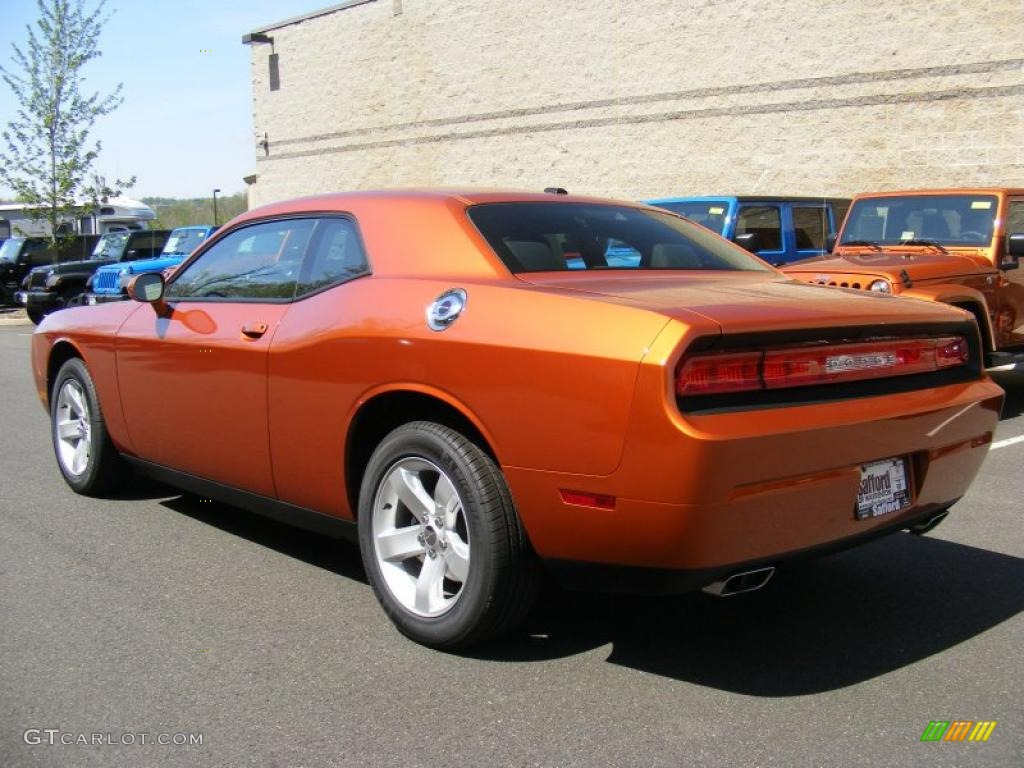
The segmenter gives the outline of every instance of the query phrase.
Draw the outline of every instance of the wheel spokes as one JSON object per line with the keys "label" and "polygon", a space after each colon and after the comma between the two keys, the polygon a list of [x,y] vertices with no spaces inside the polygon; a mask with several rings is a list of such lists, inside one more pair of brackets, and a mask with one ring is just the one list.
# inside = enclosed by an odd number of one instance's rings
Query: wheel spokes
{"label": "wheel spokes", "polygon": [[89,456],[89,448],[88,441],[83,437],[75,448],[72,460],[72,472],[76,474],[81,474],[85,469],[87,465]]}
{"label": "wheel spokes", "polygon": [[77,419],[59,420],[57,428],[59,438],[66,441],[75,438],[80,438],[82,433],[81,430],[81,421]]}
{"label": "wheel spokes", "polygon": [[448,545],[444,552],[444,558],[447,568],[447,574],[451,579],[460,583],[465,583],[468,575],[469,565],[469,547],[455,531],[449,531],[446,536]]}
{"label": "wheel spokes", "polygon": [[80,388],[76,385],[69,384],[66,388],[69,404],[74,411],[76,417],[80,419],[86,417],[87,413],[87,409],[84,402],[83,394]]}
{"label": "wheel spokes", "polygon": [[425,554],[425,548],[419,539],[422,529],[421,525],[412,525],[382,533],[377,536],[377,544],[379,555],[383,560],[390,562],[401,562],[415,556]]}
{"label": "wheel spokes", "polygon": [[438,606],[443,603],[443,594],[442,590],[445,567],[445,562],[439,557],[426,557],[423,562],[423,566],[416,581],[414,606],[419,611],[426,614],[432,612]]}
{"label": "wheel spokes", "polygon": [[392,473],[390,482],[391,488],[413,516],[421,523],[426,522],[426,515],[434,513],[434,504],[431,497],[423,486],[419,471],[399,467],[397,471]]}

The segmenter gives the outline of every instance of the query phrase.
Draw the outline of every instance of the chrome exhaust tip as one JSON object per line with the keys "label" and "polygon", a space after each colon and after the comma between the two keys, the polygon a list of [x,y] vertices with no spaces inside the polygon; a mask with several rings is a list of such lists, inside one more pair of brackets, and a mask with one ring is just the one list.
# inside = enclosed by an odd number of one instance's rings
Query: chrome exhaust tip
{"label": "chrome exhaust tip", "polygon": [[949,510],[947,509],[939,512],[923,521],[910,526],[908,529],[913,535],[922,535],[927,533],[939,525],[949,514]]}
{"label": "chrome exhaust tip", "polygon": [[774,565],[756,569],[734,573],[724,579],[712,583],[702,588],[705,593],[720,597],[725,597],[758,590],[765,586],[775,572]]}

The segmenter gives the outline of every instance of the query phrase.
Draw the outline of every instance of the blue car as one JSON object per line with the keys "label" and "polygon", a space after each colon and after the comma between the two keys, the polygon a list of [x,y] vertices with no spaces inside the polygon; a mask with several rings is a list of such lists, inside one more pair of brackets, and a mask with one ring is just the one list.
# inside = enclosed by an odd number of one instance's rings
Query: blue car
{"label": "blue car", "polygon": [[129,279],[136,275],[148,272],[159,272],[179,264],[212,234],[216,231],[217,227],[211,226],[189,226],[173,229],[163,249],[158,257],[144,260],[106,265],[97,270],[91,279],[91,285],[84,301],[90,305],[112,301],[119,301],[127,298],[125,287]]}
{"label": "blue car", "polygon": [[766,261],[776,266],[825,254],[829,251],[829,237],[838,232],[851,200],[842,198],[742,195],[737,196],[675,197],[643,201],[679,214],[750,250]]}

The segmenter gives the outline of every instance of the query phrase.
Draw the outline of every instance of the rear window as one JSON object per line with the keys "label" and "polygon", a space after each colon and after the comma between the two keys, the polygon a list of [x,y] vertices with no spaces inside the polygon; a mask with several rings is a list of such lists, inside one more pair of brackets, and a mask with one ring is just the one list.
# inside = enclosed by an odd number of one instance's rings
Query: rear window
{"label": "rear window", "polygon": [[468,216],[497,255],[512,273],[622,269],[633,270],[727,270],[766,271],[768,267],[741,249],[732,246],[704,228],[672,214],[624,206],[561,202],[487,203],[471,207]]}

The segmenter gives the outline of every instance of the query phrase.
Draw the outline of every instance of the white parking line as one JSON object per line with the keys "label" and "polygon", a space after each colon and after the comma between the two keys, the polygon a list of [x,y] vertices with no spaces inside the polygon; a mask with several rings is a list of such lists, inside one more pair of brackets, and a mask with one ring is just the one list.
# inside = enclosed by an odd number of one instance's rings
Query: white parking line
{"label": "white parking line", "polygon": [[1024,442],[1024,435],[1009,438],[998,441],[992,443],[990,449],[993,450],[1015,444]]}

